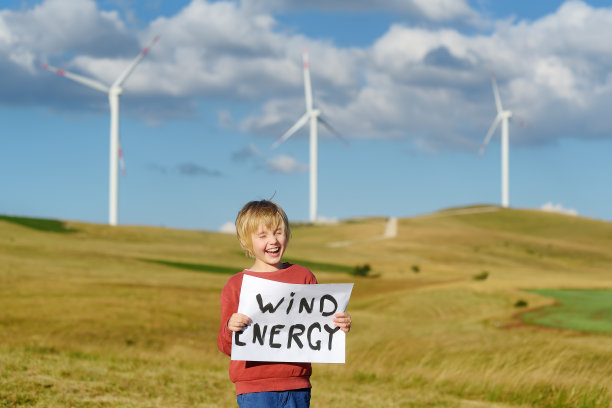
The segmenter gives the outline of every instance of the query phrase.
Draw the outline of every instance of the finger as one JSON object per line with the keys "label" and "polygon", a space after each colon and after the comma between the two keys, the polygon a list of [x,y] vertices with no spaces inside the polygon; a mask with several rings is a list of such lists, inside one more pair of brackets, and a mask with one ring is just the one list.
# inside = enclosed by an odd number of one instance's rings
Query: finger
{"label": "finger", "polygon": [[239,321],[243,321],[250,322],[251,320],[248,316],[241,313],[236,313],[232,315],[232,317]]}
{"label": "finger", "polygon": [[242,314],[236,313],[231,316],[231,317],[228,322],[228,329],[232,330],[233,331],[237,331],[242,330],[243,327],[251,323],[251,319],[247,316]]}
{"label": "finger", "polygon": [[349,332],[351,328],[352,320],[349,314],[344,312],[334,314],[335,318],[333,319],[335,326],[336,326],[340,328],[343,332],[347,333]]}
{"label": "finger", "polygon": [[228,327],[229,330],[232,331],[240,331],[244,329],[247,325],[248,324],[229,324]]}
{"label": "finger", "polygon": [[252,320],[246,315],[241,313],[234,313],[231,317],[241,321],[248,321]]}
{"label": "finger", "polygon": [[339,321],[334,320],[335,327],[336,326],[342,328],[350,328],[351,324],[351,320]]}
{"label": "finger", "polygon": [[340,330],[346,333],[350,332],[351,328],[350,322],[349,324],[343,325],[345,324],[338,326],[340,329]]}
{"label": "finger", "polygon": [[247,325],[251,323],[251,319],[245,316],[243,317],[241,317],[236,320],[235,323],[243,326]]}

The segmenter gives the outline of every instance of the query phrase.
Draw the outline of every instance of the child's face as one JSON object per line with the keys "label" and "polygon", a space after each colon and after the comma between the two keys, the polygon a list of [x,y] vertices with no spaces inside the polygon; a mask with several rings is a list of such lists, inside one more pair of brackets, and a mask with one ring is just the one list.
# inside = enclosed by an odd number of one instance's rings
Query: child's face
{"label": "child's face", "polygon": [[271,229],[261,224],[256,231],[251,234],[251,239],[253,250],[253,254],[256,260],[253,268],[257,271],[271,271],[279,269],[281,263],[281,259],[285,250],[288,241],[282,223],[275,228]]}

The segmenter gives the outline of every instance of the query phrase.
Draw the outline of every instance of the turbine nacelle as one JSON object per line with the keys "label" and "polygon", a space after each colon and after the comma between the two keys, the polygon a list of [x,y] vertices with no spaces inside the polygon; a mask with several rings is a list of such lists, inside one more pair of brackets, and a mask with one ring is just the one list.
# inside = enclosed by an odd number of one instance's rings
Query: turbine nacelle
{"label": "turbine nacelle", "polygon": [[315,118],[321,115],[321,111],[318,109],[313,109],[308,112],[308,113],[310,117],[315,117]]}
{"label": "turbine nacelle", "polygon": [[119,86],[114,86],[109,89],[109,95],[118,96],[122,94],[123,92],[123,88]]}

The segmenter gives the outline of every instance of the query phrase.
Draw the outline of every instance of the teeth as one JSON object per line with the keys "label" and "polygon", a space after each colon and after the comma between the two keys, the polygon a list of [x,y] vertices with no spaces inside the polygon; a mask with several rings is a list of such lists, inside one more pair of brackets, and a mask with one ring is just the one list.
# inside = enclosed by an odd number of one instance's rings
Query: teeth
{"label": "teeth", "polygon": [[279,250],[279,248],[275,248],[277,249],[273,249],[266,251],[272,253],[277,253]]}

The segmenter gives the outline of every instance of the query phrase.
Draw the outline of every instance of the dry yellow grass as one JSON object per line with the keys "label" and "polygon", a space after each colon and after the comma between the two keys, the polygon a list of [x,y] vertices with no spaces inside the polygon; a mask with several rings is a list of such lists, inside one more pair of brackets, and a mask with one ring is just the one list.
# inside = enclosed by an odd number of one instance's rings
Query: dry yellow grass
{"label": "dry yellow grass", "polygon": [[[516,324],[516,300],[526,300],[530,309],[553,303],[549,299],[521,290],[531,288],[612,288],[612,223],[528,211],[502,210],[489,213],[400,219],[398,237],[385,240],[372,240],[384,231],[384,219],[366,219],[321,226],[296,225],[287,258],[313,262],[320,282],[356,282],[349,308],[355,324],[347,344],[347,365],[314,365],[312,406],[408,407],[609,407],[612,400],[612,336],[529,327]],[[112,227],[70,222],[63,226],[76,232],[41,231],[0,219],[0,407],[235,407],[233,386],[227,377],[228,359],[216,349],[219,292],[229,276],[223,273],[249,265],[233,236],[207,232],[137,227]],[[368,262],[377,278],[359,278],[338,272]],[[489,273],[486,281],[472,278],[485,270]],[[186,269],[177,264],[199,265],[205,270]],[[351,241],[349,246],[329,247],[329,243]]]}

